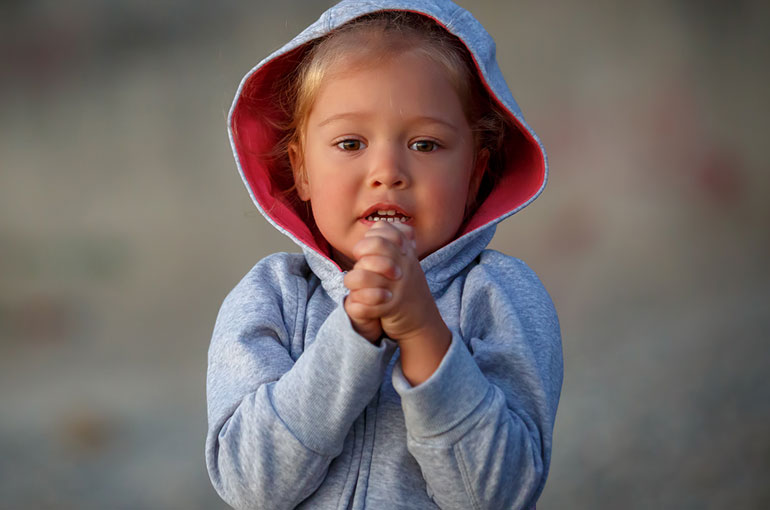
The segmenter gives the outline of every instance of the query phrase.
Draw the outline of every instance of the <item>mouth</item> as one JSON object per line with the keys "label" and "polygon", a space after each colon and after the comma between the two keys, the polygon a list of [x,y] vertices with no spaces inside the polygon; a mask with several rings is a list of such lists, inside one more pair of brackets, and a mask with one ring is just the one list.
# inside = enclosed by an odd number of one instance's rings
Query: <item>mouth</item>
{"label": "mouth", "polygon": [[365,212],[360,218],[366,222],[371,222],[386,221],[392,223],[407,223],[413,218],[410,216],[399,207],[388,204],[377,204]]}

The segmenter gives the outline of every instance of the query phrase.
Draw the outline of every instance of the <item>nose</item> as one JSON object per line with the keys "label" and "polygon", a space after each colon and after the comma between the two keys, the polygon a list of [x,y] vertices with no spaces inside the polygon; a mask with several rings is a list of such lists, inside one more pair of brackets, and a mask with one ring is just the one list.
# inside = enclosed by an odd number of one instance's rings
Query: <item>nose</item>
{"label": "nose", "polygon": [[402,189],[410,186],[410,180],[403,161],[397,147],[381,147],[380,150],[371,152],[373,156],[368,177],[368,183],[370,187],[375,188],[383,187],[391,189]]}

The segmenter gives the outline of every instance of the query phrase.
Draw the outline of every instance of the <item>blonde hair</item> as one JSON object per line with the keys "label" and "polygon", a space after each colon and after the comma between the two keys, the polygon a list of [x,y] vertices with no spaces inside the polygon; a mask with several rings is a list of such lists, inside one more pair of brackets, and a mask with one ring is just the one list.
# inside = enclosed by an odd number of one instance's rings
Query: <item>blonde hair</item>
{"label": "blonde hair", "polygon": [[292,171],[287,155],[291,145],[299,148],[299,163],[302,167],[305,127],[306,122],[323,82],[338,64],[344,64],[347,69],[353,66],[373,65],[407,52],[416,53],[432,60],[443,68],[460,99],[473,134],[476,154],[485,149],[489,152],[489,161],[476,197],[470,197],[469,209],[473,208],[488,195],[503,169],[505,162],[505,148],[503,144],[507,133],[512,127],[507,115],[486,90],[480,79],[474,62],[468,50],[459,39],[428,17],[408,11],[380,11],[351,20],[325,36],[310,43],[295,71],[277,84],[278,101],[286,121],[275,124],[283,134],[275,154],[283,171]]}

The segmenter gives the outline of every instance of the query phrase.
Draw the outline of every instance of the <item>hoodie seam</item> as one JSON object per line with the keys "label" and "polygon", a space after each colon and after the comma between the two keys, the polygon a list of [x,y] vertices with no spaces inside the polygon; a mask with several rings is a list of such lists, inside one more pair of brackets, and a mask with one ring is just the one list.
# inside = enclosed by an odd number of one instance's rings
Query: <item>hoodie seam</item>
{"label": "hoodie seam", "polygon": [[473,509],[476,510],[480,510],[480,508],[477,497],[470,482],[470,478],[463,454],[459,444],[455,444],[452,449],[453,449],[457,463],[463,482],[465,489]]}
{"label": "hoodie seam", "polygon": [[[456,32],[455,27],[455,23],[457,19],[461,17],[464,13],[463,9],[458,6],[455,6],[455,10],[451,14],[444,26],[453,34]],[[460,38],[461,40],[464,38]]]}
{"label": "hoodie seam", "polygon": [[[300,306],[299,305],[299,297],[301,294],[302,288],[299,279],[295,279],[296,287],[296,291],[294,297],[294,310],[293,333],[292,337],[296,339],[298,332],[298,327]],[[302,343],[302,348],[304,351],[304,340]],[[304,335],[301,336],[304,337]]]}

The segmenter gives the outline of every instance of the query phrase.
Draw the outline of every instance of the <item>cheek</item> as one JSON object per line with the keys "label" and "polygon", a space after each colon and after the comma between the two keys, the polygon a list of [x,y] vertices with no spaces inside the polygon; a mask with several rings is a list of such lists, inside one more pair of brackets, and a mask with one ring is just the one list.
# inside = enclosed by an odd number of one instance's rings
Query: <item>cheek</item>
{"label": "cheek", "polygon": [[448,207],[454,205],[458,202],[464,203],[467,195],[470,182],[470,173],[462,168],[454,168],[452,172],[443,171],[434,176],[431,180],[430,188],[435,201],[444,201]]}
{"label": "cheek", "polygon": [[343,178],[339,175],[327,175],[315,174],[315,179],[311,181],[311,193],[310,202],[314,217],[319,227],[333,229],[335,225],[349,221],[351,212],[355,210],[355,192],[348,179]]}
{"label": "cheek", "polygon": [[424,189],[421,202],[424,206],[426,211],[430,211],[430,215],[433,219],[434,224],[438,227],[443,224],[447,224],[449,228],[463,218],[467,197],[467,186],[460,182],[450,182],[445,178],[436,180]]}
{"label": "cheek", "polygon": [[311,200],[310,204],[314,220],[322,235],[330,242],[334,242],[336,235],[340,228],[340,222],[341,218],[339,214],[340,206],[338,200],[333,200],[317,197],[315,200]]}
{"label": "cheek", "polygon": [[330,172],[317,172],[310,175],[311,199],[340,202],[349,200],[357,188],[356,183],[352,177],[344,172],[334,171]]}

